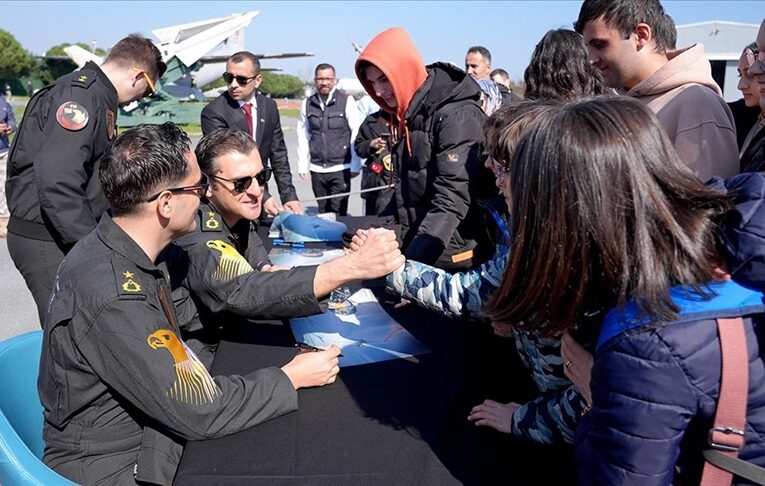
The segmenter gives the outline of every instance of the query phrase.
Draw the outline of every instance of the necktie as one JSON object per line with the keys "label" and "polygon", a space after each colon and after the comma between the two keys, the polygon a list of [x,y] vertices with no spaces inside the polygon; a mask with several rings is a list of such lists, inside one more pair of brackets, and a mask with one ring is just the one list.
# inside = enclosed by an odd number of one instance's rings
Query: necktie
{"label": "necktie", "polygon": [[247,102],[242,105],[242,108],[245,113],[249,132],[251,136],[254,135],[253,129],[252,112],[252,107],[251,103]]}

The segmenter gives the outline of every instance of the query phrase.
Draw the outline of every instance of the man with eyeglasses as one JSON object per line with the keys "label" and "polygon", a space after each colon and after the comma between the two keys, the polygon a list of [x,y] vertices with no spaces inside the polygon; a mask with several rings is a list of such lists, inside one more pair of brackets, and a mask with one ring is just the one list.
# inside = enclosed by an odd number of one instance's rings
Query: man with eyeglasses
{"label": "man with eyeglasses", "polygon": [[574,27],[583,36],[588,50],[588,62],[600,71],[607,85],[646,104],[657,116],[683,162],[704,182],[713,176],[729,177],[739,172],[739,161],[734,120],[731,111],[721,96],[722,92],[712,77],[711,67],[704,55],[704,46],[698,44],[675,51],[676,29],[672,20],[658,0],[584,0]]}
{"label": "man with eyeglasses", "polygon": [[170,298],[169,287],[180,278],[177,268],[164,267],[159,262],[162,251],[179,251],[172,241],[196,229],[198,204],[207,186],[187,136],[173,123],[141,125],[122,134],[105,152],[99,177],[112,214],[103,215],[96,229],[76,244],[59,269],[44,328],[44,341],[38,387],[44,410],[45,464],[78,484],[171,484],[186,440],[213,438],[235,433],[296,409],[298,388],[327,385],[336,381],[338,347],[332,346],[323,351],[300,353],[281,367],[270,367],[240,376],[213,376],[185,342],[179,328],[180,317]]}
{"label": "man with eyeglasses", "polygon": [[254,141],[243,132],[231,129],[218,129],[202,138],[195,149],[201,171],[208,176],[209,188],[197,211],[197,227],[194,232],[178,240],[177,245],[184,251],[168,251],[160,258],[173,275],[183,276],[171,289],[178,308],[178,320],[184,339],[204,363],[211,362],[218,341],[219,325],[249,318],[294,318],[323,312],[318,300],[335,288],[355,280],[381,277],[394,269],[402,262],[393,231],[378,230],[378,242],[359,256],[348,255],[323,265],[288,269],[272,266],[253,223],[260,215],[264,186],[270,175],[269,168],[264,168]]}
{"label": "man with eyeglasses", "polygon": [[6,192],[10,214],[7,243],[10,255],[32,293],[42,323],[57,268],[71,247],[93,229],[108,206],[98,181],[99,161],[107,146],[116,134],[116,120],[118,108],[153,93],[156,82],[166,69],[160,52],[149,39],[133,34],[114,44],[101,67],[90,61],[81,69],[66,75],[40,90],[30,99],[8,157]]}
{"label": "man with eyeglasses", "polygon": [[[219,128],[228,128],[237,129],[250,135],[257,143],[261,159],[273,172],[284,209],[299,214],[303,213],[292,179],[287,149],[281,127],[279,113],[275,102],[257,91],[263,79],[260,73],[260,63],[257,57],[248,51],[242,51],[231,56],[227,61],[223,77],[228,87],[227,91],[207,105],[202,111],[201,120],[203,134],[206,135]],[[276,199],[272,198],[265,186],[264,208],[268,214],[277,215],[280,209]]]}
{"label": "man with eyeglasses", "polygon": [[[306,180],[310,174],[313,193],[318,198],[350,192],[351,178],[357,176],[361,169],[361,162],[353,147],[362,120],[354,99],[336,87],[336,74],[333,66],[323,62],[315,68],[315,79],[316,93],[303,100],[297,126],[298,150],[298,173],[300,178]],[[343,216],[347,214],[348,196],[318,200],[319,212],[333,212]]]}

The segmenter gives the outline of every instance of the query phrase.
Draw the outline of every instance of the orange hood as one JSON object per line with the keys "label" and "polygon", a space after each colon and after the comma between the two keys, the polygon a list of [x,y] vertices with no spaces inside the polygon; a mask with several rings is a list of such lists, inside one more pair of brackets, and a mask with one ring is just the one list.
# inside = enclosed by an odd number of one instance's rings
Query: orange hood
{"label": "orange hood", "polygon": [[[405,119],[407,109],[416,92],[426,80],[427,76],[424,61],[405,30],[399,28],[391,28],[379,34],[371,40],[357,60],[355,66],[357,76],[367,92],[379,105],[382,109],[395,115],[401,124]],[[371,63],[381,70],[389,80],[395,95],[397,105],[395,109],[387,105],[384,100],[378,97],[360,69],[360,64],[365,61]]]}

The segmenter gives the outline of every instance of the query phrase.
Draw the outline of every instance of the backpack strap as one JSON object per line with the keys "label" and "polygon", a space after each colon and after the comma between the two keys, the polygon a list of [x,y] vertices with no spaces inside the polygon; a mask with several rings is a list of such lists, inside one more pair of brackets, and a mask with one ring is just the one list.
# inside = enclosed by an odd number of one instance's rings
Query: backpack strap
{"label": "backpack strap", "polygon": [[[734,473],[741,476],[744,469],[759,468],[755,465],[738,459],[738,454],[744,443],[749,380],[748,375],[748,355],[745,331],[742,317],[716,319],[721,349],[721,376],[720,389],[713,427],[709,430],[708,437],[709,448],[704,454],[705,460],[700,486],[718,486],[731,484]],[[732,464],[743,463],[746,467],[728,467]]]}

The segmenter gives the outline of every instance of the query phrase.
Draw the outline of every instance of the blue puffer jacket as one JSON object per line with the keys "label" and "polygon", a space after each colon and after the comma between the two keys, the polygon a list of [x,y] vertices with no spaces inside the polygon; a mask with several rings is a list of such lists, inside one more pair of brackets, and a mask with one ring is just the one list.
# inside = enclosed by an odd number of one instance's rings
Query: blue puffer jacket
{"label": "blue puffer jacket", "polygon": [[[606,314],[596,352],[591,382],[593,410],[581,419],[576,436],[576,458],[579,482],[583,485],[665,485],[680,481],[684,484],[698,484],[703,462],[700,451],[707,446],[706,437],[713,421],[720,381],[720,348],[715,318],[743,316],[748,346],[750,380],[745,445],[738,455],[743,459],[765,467],[765,368],[761,348],[765,343],[765,308],[761,291],[765,286],[765,176],[758,173],[741,175],[715,184],[733,196],[737,207],[726,218],[723,233],[727,248],[727,263],[735,281],[710,284],[707,289],[714,296],[710,299],[680,287],[672,289],[672,297],[682,310],[677,320],[669,323],[648,322],[638,316],[632,303]],[[676,476],[675,464],[682,471]]]}

